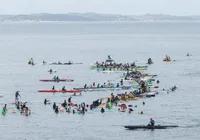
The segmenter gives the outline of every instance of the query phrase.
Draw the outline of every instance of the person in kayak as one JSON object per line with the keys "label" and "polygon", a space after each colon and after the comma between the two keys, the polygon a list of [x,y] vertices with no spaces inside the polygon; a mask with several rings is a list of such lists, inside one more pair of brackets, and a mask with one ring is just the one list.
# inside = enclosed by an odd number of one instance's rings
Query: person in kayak
{"label": "person in kayak", "polygon": [[53,78],[53,80],[56,80],[57,78],[56,74]]}
{"label": "person in kayak", "polygon": [[15,103],[19,101],[19,98],[18,97],[22,98],[21,97],[19,93],[19,91],[16,91],[15,96]]}
{"label": "person in kayak", "polygon": [[104,108],[101,108],[101,113],[104,113],[105,112]]}
{"label": "person in kayak", "polygon": [[64,92],[66,90],[64,85],[62,89]]}
{"label": "person in kayak", "polygon": [[28,63],[28,64],[33,65],[34,65],[34,63],[33,58],[31,58]]}
{"label": "person in kayak", "polygon": [[153,126],[151,127],[155,126],[155,121],[151,118],[150,117],[150,121],[148,125],[149,126]]}
{"label": "person in kayak", "polygon": [[53,73],[53,70],[51,69],[48,71],[51,73]]}
{"label": "person in kayak", "polygon": [[56,114],[60,113],[59,112],[58,106],[56,106],[55,111]]}
{"label": "person in kayak", "polygon": [[43,64],[44,66],[47,62],[46,63],[43,59]]}
{"label": "person in kayak", "polygon": [[116,87],[119,88],[119,83],[117,83]]}
{"label": "person in kayak", "polygon": [[152,59],[150,57],[148,60],[148,64],[152,64]]}
{"label": "person in kayak", "polygon": [[67,105],[67,103],[65,99],[63,104],[62,102],[62,105],[65,109]]}
{"label": "person in kayak", "polygon": [[95,87],[95,82],[93,82],[93,87]]}
{"label": "person in kayak", "polygon": [[87,84],[85,84],[84,86],[85,90],[87,88]]}
{"label": "person in kayak", "polygon": [[73,97],[68,98],[68,103],[71,103],[71,99]]}
{"label": "person in kayak", "polygon": [[52,90],[55,90],[55,86],[54,87],[53,85]]}
{"label": "person in kayak", "polygon": [[45,106],[47,104],[50,104],[50,100],[45,99],[44,102]]}
{"label": "person in kayak", "polygon": [[53,110],[55,110],[56,106],[56,105],[55,101],[53,105]]}
{"label": "person in kayak", "polygon": [[59,81],[59,76],[58,77],[57,75],[56,80]]}
{"label": "person in kayak", "polygon": [[123,79],[121,79],[120,84],[123,85]]}

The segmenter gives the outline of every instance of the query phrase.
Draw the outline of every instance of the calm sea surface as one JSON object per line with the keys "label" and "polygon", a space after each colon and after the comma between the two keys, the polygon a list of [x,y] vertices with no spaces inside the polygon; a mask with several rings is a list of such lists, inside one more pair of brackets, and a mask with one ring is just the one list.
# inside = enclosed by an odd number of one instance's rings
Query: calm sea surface
{"label": "calm sea surface", "polygon": [[[75,140],[135,140],[199,140],[200,138],[200,72],[200,23],[186,22],[135,22],[60,22],[48,22],[44,23],[0,23],[0,94],[5,96],[0,99],[0,103],[7,103],[9,111],[15,107],[11,104],[14,100],[15,91],[19,90],[23,101],[28,101],[28,106],[33,112],[31,116],[26,117],[17,113],[10,111],[4,116],[0,115],[0,132],[2,140],[62,140],[66,139]],[[160,81],[160,85],[159,94],[154,98],[145,99],[129,102],[127,104],[137,105],[132,114],[122,113],[115,111],[102,114],[96,111],[87,113],[84,115],[76,115],[65,113],[55,114],[52,109],[52,105],[44,106],[43,102],[46,97],[53,102],[60,103],[69,98],[71,94],[64,94],[58,93],[54,95],[51,93],[38,93],[37,89],[51,89],[54,84],[58,89],[65,85],[68,90],[74,87],[82,87],[85,83],[89,84],[93,82],[103,83],[109,80],[119,80],[121,75],[119,73],[111,74],[105,74],[90,70],[89,65],[98,61],[102,61],[106,59],[108,54],[117,62],[136,62],[144,65],[150,56],[155,63],[148,68],[148,73],[157,74]],[[180,127],[174,129],[147,131],[142,130],[130,131],[124,129],[123,125],[138,125],[147,124],[150,117],[154,117],[156,124],[167,125],[179,125]],[[104,92],[84,92],[82,97],[79,96],[71,98],[74,103],[86,102],[88,104],[101,97],[108,97],[111,92],[108,91]],[[39,79],[49,79],[53,76],[46,72],[51,68],[56,71],[60,78],[70,78],[76,80],[72,83],[45,83],[39,82]],[[70,60],[76,62],[83,62],[83,65],[59,66],[41,65],[43,60],[50,62],[55,61],[67,62]],[[169,94],[161,90],[170,88],[174,85],[178,86],[177,91]],[[165,63],[161,60],[168,54],[172,59],[177,60],[173,63]],[[27,65],[28,60],[32,57],[37,65],[33,66]],[[193,55],[186,58],[187,51]],[[138,115],[139,111],[144,111],[144,115]],[[143,101],[147,102],[145,106],[141,105]],[[115,94],[123,92],[116,91]]]}

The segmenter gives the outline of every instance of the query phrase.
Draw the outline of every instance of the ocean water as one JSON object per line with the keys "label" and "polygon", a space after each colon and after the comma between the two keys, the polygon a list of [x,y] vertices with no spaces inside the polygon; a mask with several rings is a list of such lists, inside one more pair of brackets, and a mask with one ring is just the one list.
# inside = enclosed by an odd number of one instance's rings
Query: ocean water
{"label": "ocean water", "polygon": [[[84,139],[85,140],[125,140],[129,139],[142,140],[146,139],[151,140],[159,140],[163,139],[174,140],[195,140],[200,139],[200,114],[199,103],[200,97],[199,93],[200,73],[200,23],[198,22],[45,22],[43,23],[0,23],[0,88],[1,86],[0,94],[5,95],[0,100],[1,104],[7,103],[9,111],[15,107],[11,104],[14,100],[15,91],[19,90],[22,97],[21,100],[28,102],[28,106],[33,112],[31,116],[26,117],[17,113],[8,112],[5,116],[0,116],[0,127],[1,139],[8,140],[61,140],[65,139],[76,140]],[[64,113],[55,114],[52,109],[52,105],[44,106],[43,102],[46,97],[53,102],[61,103],[64,99],[68,99],[71,95],[70,93],[63,94],[59,93],[54,94],[50,93],[38,93],[38,89],[51,89],[53,85],[59,89],[65,85],[67,90],[76,87],[83,87],[84,83],[89,84],[93,82],[102,83],[111,80],[118,83],[121,73],[105,74],[90,70],[89,65],[99,61],[104,61],[109,54],[117,62],[135,62],[139,64],[145,64],[148,58],[151,57],[154,63],[146,72],[159,75],[155,78],[160,80],[159,89],[155,89],[160,93],[154,98],[142,99],[135,101],[127,102],[126,104],[138,105],[131,114],[115,111],[102,114],[96,111],[86,113],[85,115],[76,115]],[[179,125],[180,127],[171,129],[148,131],[141,130],[131,131],[124,129],[124,125],[144,125],[148,123],[150,117],[153,117],[157,124],[164,125]],[[108,91],[100,92],[84,92],[82,96],[72,97],[72,102],[77,103],[86,102],[86,104],[90,104],[95,100],[102,97],[107,97],[112,93]],[[74,83],[45,83],[39,82],[39,79],[49,79],[54,77],[47,72],[50,68],[56,71],[60,78],[69,78],[74,79]],[[60,66],[42,65],[43,60],[50,62],[55,61],[67,62],[70,60],[74,62],[82,62],[82,65]],[[169,93],[162,91],[163,88],[168,89],[177,84],[178,89],[175,92]],[[166,54],[176,61],[172,63],[166,63],[162,61]],[[37,65],[33,66],[27,65],[28,60],[32,57]],[[144,111],[144,115],[138,115],[139,111]],[[193,55],[189,57],[185,56],[188,52]],[[115,91],[114,95],[123,91]],[[142,103],[143,101],[147,102],[143,107]]]}

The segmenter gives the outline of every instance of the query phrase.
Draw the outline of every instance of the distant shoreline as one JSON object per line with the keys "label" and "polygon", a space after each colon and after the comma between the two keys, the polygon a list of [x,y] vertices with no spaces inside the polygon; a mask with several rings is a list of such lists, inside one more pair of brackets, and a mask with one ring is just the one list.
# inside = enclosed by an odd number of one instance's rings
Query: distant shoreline
{"label": "distant shoreline", "polygon": [[199,22],[200,20],[200,15],[188,16],[177,16],[160,14],[156,14],[136,15],[124,15],[106,14],[86,13],[78,13],[58,14],[50,14],[46,13],[48,14],[40,14],[20,15],[0,15],[0,22],[85,22],[83,21],[92,22],[138,22],[167,22],[192,21]]}

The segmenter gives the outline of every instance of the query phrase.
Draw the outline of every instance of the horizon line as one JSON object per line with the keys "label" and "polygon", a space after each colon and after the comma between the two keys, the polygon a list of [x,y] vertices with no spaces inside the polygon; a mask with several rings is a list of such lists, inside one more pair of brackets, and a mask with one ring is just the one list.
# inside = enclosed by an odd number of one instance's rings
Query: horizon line
{"label": "horizon line", "polygon": [[15,16],[24,15],[35,15],[44,14],[59,15],[75,14],[90,14],[105,15],[114,15],[129,16],[138,16],[153,15],[158,15],[173,16],[181,17],[196,16],[200,16],[200,14],[198,15],[199,14],[193,15],[195,14],[187,15],[179,15],[165,14],[161,13],[157,14],[148,13],[144,14],[114,14],[104,13],[88,12],[78,13],[80,12],[76,12],[60,13],[52,13],[40,12],[42,13],[38,13],[24,14],[0,14],[1,17],[3,15],[4,16],[8,15],[6,16],[11,15]]}

